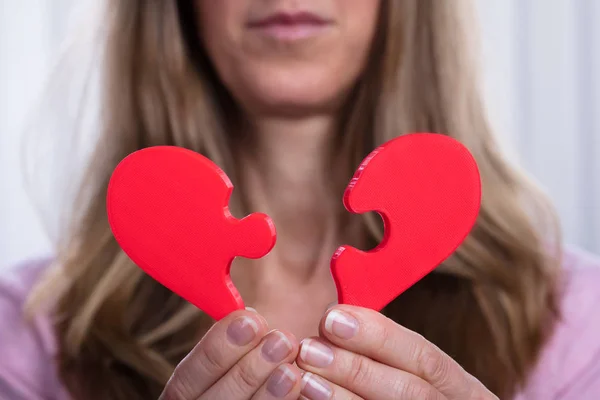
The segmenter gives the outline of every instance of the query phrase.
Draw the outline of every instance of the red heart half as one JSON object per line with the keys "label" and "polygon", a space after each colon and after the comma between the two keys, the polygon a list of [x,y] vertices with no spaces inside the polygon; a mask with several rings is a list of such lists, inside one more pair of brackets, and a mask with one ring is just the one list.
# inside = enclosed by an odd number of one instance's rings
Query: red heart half
{"label": "red heart half", "polygon": [[275,244],[276,236],[275,226],[267,215],[255,213],[239,220],[230,215],[228,205],[233,186],[223,171],[214,163],[200,154],[183,148],[167,146],[156,146],[137,151],[126,157],[114,171],[108,187],[107,204],[108,219],[115,238],[123,250],[139,267],[156,280],[217,320],[222,318],[234,310],[243,308],[244,304],[230,277],[230,268],[234,257],[260,258],[268,253]]}
{"label": "red heart half", "polygon": [[351,247],[343,246],[337,250],[331,261],[331,270],[338,289],[338,302],[380,310],[438,266],[453,253],[468,235],[475,223],[479,212],[481,197],[481,182],[476,162],[469,151],[456,140],[444,135],[427,133],[416,133],[398,137],[375,149],[361,164],[346,190],[344,196],[344,205],[351,212],[358,214],[373,211],[380,213],[384,223],[384,236],[382,242],[374,249],[365,252]]}

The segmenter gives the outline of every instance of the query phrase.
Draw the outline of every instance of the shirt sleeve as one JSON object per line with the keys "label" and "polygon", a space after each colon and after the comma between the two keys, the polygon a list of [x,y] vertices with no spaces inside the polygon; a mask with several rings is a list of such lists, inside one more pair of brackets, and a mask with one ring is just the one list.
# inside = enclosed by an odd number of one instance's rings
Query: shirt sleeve
{"label": "shirt sleeve", "polygon": [[561,304],[561,315],[554,332],[543,353],[537,366],[521,396],[517,396],[517,400],[593,400],[600,399],[600,258],[574,249],[567,249],[564,265],[565,281]]}
{"label": "shirt sleeve", "polygon": [[557,394],[557,399],[600,399],[600,352],[598,352],[593,355],[593,360],[582,368],[576,379],[574,379],[564,387],[562,391]]}
{"label": "shirt sleeve", "polygon": [[569,252],[568,259],[576,266],[572,273],[569,290],[565,300],[564,309],[563,351],[558,353],[556,364],[561,366],[558,373],[563,377],[562,384],[554,397],[558,400],[569,399],[600,399],[600,258],[587,253],[579,252]]}
{"label": "shirt sleeve", "polygon": [[42,316],[29,319],[25,317],[23,310],[25,299],[30,290],[34,271],[30,269],[19,270],[2,277],[0,281],[0,399],[47,400],[59,398],[58,384],[52,352],[52,330],[48,319]]}

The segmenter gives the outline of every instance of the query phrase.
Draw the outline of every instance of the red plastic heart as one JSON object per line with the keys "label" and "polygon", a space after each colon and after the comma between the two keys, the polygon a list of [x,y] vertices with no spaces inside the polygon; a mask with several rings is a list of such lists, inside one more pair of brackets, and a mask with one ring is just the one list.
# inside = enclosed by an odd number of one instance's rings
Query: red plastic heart
{"label": "red plastic heart", "polygon": [[198,153],[178,147],[158,146],[140,150],[129,155],[119,164],[113,173],[108,187],[107,206],[108,219],[115,238],[123,250],[139,267],[156,280],[205,312],[217,321],[235,310],[244,308],[244,304],[230,277],[230,268],[234,257],[260,258],[268,253],[275,244],[276,232],[271,219],[263,214],[252,214],[240,220],[233,217],[229,212],[228,205],[233,186],[223,171],[211,161]]}
{"label": "red plastic heart", "polygon": [[338,302],[380,310],[438,266],[455,251],[468,235],[475,223],[479,212],[481,197],[481,182],[476,162],[469,151],[459,142],[447,136],[429,133],[416,133],[398,137],[375,149],[361,164],[344,194],[344,205],[351,212],[358,214],[373,211],[380,213],[384,223],[384,236],[382,242],[373,250],[364,252],[344,245],[337,250],[331,261],[331,270],[338,289]]}

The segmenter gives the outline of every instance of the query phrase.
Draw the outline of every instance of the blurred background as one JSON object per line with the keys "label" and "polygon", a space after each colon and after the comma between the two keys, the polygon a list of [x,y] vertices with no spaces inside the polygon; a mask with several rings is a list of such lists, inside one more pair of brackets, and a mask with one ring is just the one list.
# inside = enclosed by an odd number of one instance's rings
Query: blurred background
{"label": "blurred background", "polygon": [[[560,215],[566,242],[600,254],[600,0],[477,0],[483,33],[483,59],[489,111],[501,141],[510,157],[521,165],[551,197]],[[51,245],[31,200],[24,189],[21,161],[24,128],[30,117],[29,111],[37,99],[66,32],[71,8],[76,2],[72,0],[0,0],[0,268],[4,268],[20,260],[52,253]],[[61,205],[52,205],[49,209],[58,212]]]}

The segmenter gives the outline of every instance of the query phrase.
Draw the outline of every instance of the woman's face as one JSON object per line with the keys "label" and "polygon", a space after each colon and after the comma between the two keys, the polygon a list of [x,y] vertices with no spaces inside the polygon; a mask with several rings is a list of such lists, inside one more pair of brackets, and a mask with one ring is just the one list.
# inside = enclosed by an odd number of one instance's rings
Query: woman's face
{"label": "woman's face", "polygon": [[380,0],[197,0],[202,41],[222,81],[247,112],[258,114],[293,114],[326,112],[337,106],[362,72],[375,31],[380,4]]}

